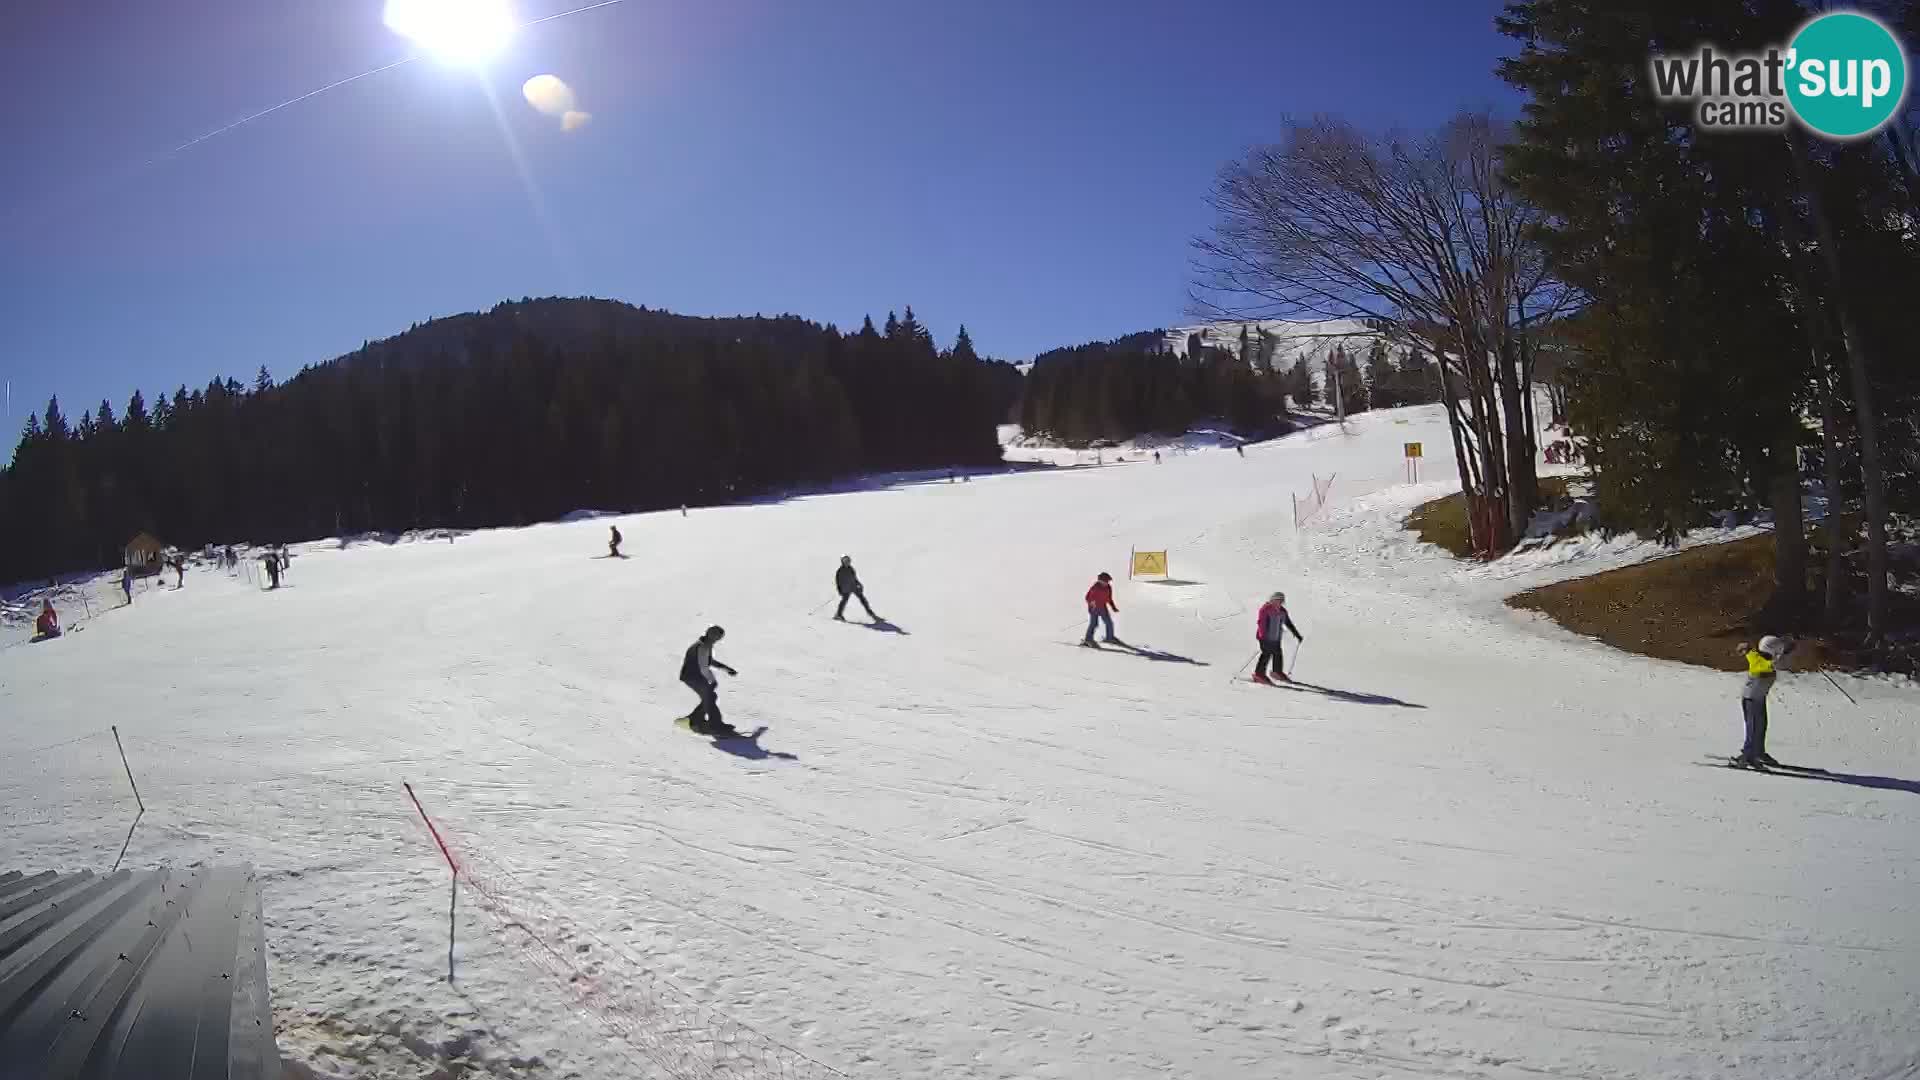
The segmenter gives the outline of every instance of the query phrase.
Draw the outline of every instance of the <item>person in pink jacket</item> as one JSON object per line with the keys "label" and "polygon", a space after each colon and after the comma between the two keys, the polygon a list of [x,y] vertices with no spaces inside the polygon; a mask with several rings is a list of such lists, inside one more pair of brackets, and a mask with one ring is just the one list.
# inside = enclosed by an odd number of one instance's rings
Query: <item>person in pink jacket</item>
{"label": "person in pink jacket", "polygon": [[1257,617],[1257,636],[1260,652],[1252,678],[1255,682],[1272,684],[1267,674],[1270,663],[1273,678],[1283,682],[1291,681],[1285,670],[1282,646],[1284,632],[1291,631],[1299,642],[1303,640],[1303,636],[1290,618],[1285,605],[1285,593],[1275,591],[1259,610]]}

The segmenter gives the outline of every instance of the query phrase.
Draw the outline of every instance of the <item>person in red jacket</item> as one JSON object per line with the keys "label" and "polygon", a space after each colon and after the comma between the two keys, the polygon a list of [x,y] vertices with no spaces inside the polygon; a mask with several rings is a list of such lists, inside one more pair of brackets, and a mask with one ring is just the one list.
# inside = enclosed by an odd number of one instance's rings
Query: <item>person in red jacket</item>
{"label": "person in red jacket", "polygon": [[1117,642],[1111,612],[1117,612],[1117,607],[1114,603],[1111,576],[1105,572],[1101,572],[1085,596],[1089,618],[1088,626],[1082,645],[1095,646],[1094,634],[1096,626],[1104,622],[1105,634],[1104,640],[1109,643]]}
{"label": "person in red jacket", "polygon": [[1293,632],[1297,642],[1303,640],[1301,633],[1292,622],[1285,606],[1285,593],[1275,591],[1259,610],[1257,617],[1257,639],[1261,651],[1252,678],[1254,682],[1269,683],[1268,669],[1271,662],[1273,678],[1283,682],[1292,682],[1285,670],[1282,644],[1285,631]]}
{"label": "person in red jacket", "polygon": [[40,638],[48,638],[60,636],[61,630],[57,614],[50,600],[43,600],[43,609],[36,620],[36,636]]}

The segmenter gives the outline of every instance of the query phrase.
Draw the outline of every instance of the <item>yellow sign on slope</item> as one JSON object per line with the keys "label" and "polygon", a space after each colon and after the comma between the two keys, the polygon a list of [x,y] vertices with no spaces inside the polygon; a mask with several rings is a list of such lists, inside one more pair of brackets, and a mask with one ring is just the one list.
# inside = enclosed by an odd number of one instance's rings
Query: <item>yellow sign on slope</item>
{"label": "yellow sign on slope", "polygon": [[1410,442],[1404,444],[1405,452],[1405,457],[1409,459],[1417,459],[1422,457],[1422,443],[1418,442]]}
{"label": "yellow sign on slope", "polygon": [[1168,576],[1168,560],[1166,551],[1136,551],[1132,555],[1130,577],[1147,576]]}

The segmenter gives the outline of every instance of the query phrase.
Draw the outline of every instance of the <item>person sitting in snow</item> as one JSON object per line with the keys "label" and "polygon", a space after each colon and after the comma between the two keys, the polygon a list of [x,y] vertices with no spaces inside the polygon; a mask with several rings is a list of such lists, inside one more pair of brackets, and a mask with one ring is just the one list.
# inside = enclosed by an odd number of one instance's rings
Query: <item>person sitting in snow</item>
{"label": "person sitting in snow", "polygon": [[1746,767],[1761,766],[1777,766],[1778,762],[1766,752],[1765,743],[1768,723],[1767,698],[1777,678],[1776,666],[1794,647],[1791,641],[1770,635],[1760,638],[1757,648],[1743,643],[1738,649],[1747,663],[1747,674],[1741,696],[1745,735],[1743,748],[1732,764]]}
{"label": "person sitting in snow", "polygon": [[1299,642],[1303,640],[1303,636],[1291,620],[1285,605],[1285,594],[1276,590],[1258,611],[1256,637],[1261,651],[1251,680],[1259,683],[1272,684],[1267,674],[1271,663],[1272,678],[1284,682],[1292,681],[1286,673],[1282,648],[1285,631],[1291,631]]}
{"label": "person sitting in snow", "polygon": [[844,621],[844,613],[849,599],[857,597],[870,618],[876,622],[883,621],[874,612],[864,594],[864,589],[851,562],[851,556],[843,556],[835,575],[835,586],[839,596],[839,603],[834,616],[835,620]]}
{"label": "person sitting in snow", "polygon": [[1094,633],[1097,626],[1104,622],[1105,635],[1103,640],[1108,643],[1118,642],[1110,612],[1117,612],[1117,606],[1114,602],[1110,574],[1101,572],[1086,594],[1085,599],[1089,617],[1086,633],[1082,645],[1095,647]]}
{"label": "person sitting in snow", "polygon": [[36,619],[36,639],[42,639],[56,637],[62,634],[57,613],[50,600],[46,598],[43,602],[43,609]]}
{"label": "person sitting in snow", "polygon": [[717,703],[717,678],[711,670],[716,667],[737,678],[739,672],[712,656],[712,649],[724,636],[724,629],[716,625],[710,627],[685,652],[679,675],[681,681],[699,696],[701,702],[688,717],[688,727],[696,733],[723,738],[737,737],[740,733],[725,722]]}

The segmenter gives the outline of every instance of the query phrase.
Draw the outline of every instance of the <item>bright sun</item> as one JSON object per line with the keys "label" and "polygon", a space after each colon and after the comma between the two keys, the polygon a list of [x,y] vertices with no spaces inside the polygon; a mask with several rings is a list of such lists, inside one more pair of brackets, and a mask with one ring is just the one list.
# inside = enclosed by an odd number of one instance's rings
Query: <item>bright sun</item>
{"label": "bright sun", "polygon": [[391,29],[443,61],[468,65],[484,63],[500,52],[512,36],[514,25],[505,0],[387,0],[383,21]]}

